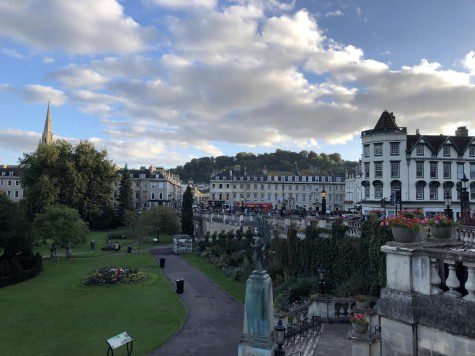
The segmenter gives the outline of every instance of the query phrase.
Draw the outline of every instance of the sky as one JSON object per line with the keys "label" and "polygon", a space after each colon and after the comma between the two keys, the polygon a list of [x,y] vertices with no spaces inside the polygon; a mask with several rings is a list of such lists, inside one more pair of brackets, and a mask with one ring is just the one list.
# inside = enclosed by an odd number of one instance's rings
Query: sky
{"label": "sky", "polygon": [[15,164],[23,153],[34,150],[40,140],[49,97],[52,104],[53,131],[56,138],[72,141],[91,140],[98,149],[105,149],[116,163],[133,167],[153,165],[171,167],[201,156],[233,155],[238,152],[272,152],[278,148],[296,151],[339,152],[344,159],[357,160],[361,155],[360,132],[373,127],[384,109],[394,112],[398,125],[407,126],[410,133],[418,129],[424,134],[452,134],[457,126],[466,125],[475,135],[475,1],[422,0],[380,1],[358,0],[323,1],[311,0],[67,0],[28,0],[0,1],[0,163]]}

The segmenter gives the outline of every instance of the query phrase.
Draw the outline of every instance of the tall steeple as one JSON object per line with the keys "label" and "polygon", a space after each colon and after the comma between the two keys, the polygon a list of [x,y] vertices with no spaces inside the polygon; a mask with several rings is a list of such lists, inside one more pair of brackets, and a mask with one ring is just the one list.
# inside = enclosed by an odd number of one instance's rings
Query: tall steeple
{"label": "tall steeple", "polygon": [[40,144],[50,144],[53,142],[52,125],[50,113],[50,100],[49,98],[45,123],[43,132]]}

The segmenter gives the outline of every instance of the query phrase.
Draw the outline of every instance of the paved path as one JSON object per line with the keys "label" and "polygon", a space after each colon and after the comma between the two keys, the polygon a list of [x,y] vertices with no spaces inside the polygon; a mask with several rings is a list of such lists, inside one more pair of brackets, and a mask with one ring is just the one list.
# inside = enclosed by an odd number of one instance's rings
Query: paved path
{"label": "paved path", "polygon": [[151,354],[155,356],[193,355],[198,356],[218,356],[237,355],[238,346],[242,332],[243,314],[244,310],[242,305],[219,288],[198,270],[190,265],[180,257],[172,254],[169,247],[163,246],[150,250],[156,260],[165,255],[166,259],[166,266],[163,271],[175,289],[175,279],[185,279],[185,291],[180,297],[188,309],[188,316],[181,330],[170,340],[164,345]]}
{"label": "paved path", "polygon": [[330,324],[324,323],[321,335],[320,335],[313,354],[315,356],[351,356],[351,342],[348,338],[348,331],[350,327],[350,324],[344,323],[334,323]]}

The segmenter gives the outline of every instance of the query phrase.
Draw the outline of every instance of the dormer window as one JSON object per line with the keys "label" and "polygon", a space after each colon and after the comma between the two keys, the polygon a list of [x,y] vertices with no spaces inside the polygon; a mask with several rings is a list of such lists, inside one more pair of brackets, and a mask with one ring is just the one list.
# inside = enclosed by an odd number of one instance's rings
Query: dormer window
{"label": "dormer window", "polygon": [[471,157],[475,157],[475,146],[470,146],[469,149],[469,156]]}
{"label": "dormer window", "polygon": [[140,174],[139,176],[140,178],[144,178],[147,176],[144,174]]}
{"label": "dormer window", "polygon": [[133,178],[133,174],[131,174],[133,173],[129,174],[130,178]]}
{"label": "dormer window", "polygon": [[12,177],[13,176],[13,172],[9,172],[9,176]]}
{"label": "dormer window", "polygon": [[447,157],[450,156],[450,146],[448,145],[444,145],[443,148],[443,156]]}
{"label": "dormer window", "polygon": [[378,144],[374,144],[374,155],[377,156],[382,156],[383,154],[383,144],[381,143],[376,143]]}
{"label": "dormer window", "polygon": [[416,150],[416,154],[419,156],[423,156],[424,154],[424,145],[422,144],[418,144]]}

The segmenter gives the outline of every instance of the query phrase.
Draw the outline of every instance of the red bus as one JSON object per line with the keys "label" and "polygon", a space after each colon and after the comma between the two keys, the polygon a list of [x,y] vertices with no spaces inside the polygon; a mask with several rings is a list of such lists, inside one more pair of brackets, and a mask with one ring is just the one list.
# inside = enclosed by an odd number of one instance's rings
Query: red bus
{"label": "red bus", "polygon": [[234,206],[236,209],[241,208],[246,208],[249,210],[259,210],[266,213],[274,209],[271,203],[266,203],[246,202],[242,202],[244,203],[239,202],[234,202]]}

